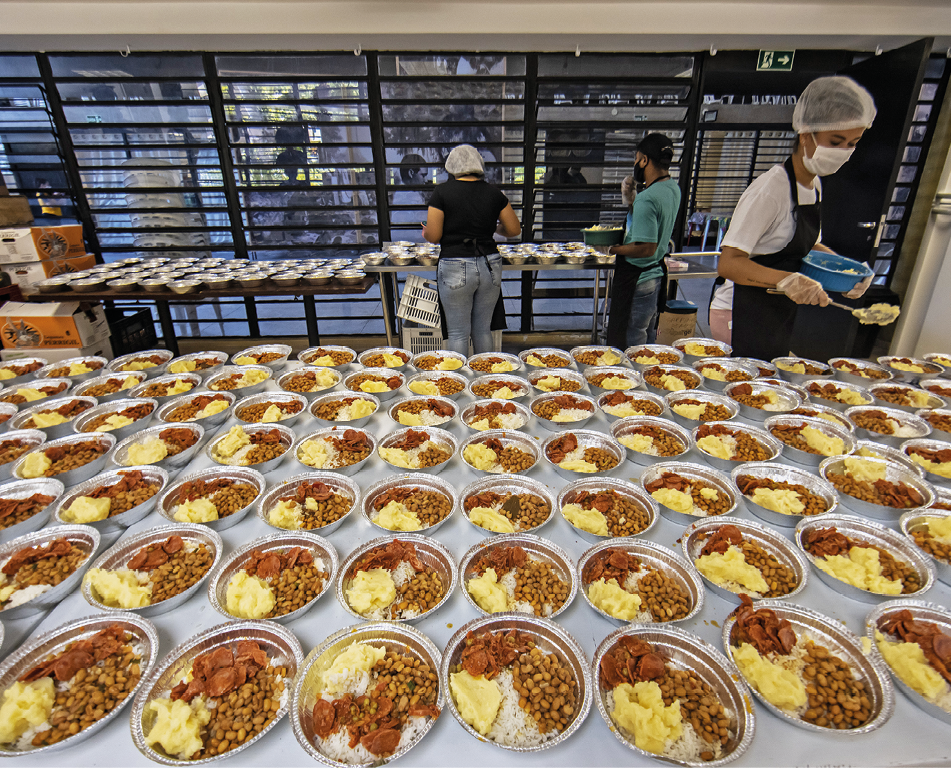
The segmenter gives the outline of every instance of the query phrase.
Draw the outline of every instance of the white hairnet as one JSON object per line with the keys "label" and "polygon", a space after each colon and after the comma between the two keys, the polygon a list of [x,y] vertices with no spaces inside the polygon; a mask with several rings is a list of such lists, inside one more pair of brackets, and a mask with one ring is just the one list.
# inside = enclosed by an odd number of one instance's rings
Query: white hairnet
{"label": "white hairnet", "polygon": [[452,149],[445,163],[445,170],[454,177],[469,175],[477,175],[484,176],[485,172],[484,160],[476,148],[467,144],[462,144]]}
{"label": "white hairnet", "polygon": [[846,130],[871,127],[877,111],[872,96],[866,89],[850,78],[843,76],[830,76],[814,80],[807,86],[797,101],[792,118],[793,129],[798,133],[814,133],[823,131]]}

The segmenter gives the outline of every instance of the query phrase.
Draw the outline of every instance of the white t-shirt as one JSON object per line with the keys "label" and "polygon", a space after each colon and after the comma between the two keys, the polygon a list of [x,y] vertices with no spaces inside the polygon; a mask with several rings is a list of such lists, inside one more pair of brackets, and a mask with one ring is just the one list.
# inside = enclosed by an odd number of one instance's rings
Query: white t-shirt
{"label": "white t-shirt", "polygon": [[[729,228],[722,241],[721,247],[734,247],[753,256],[774,253],[788,245],[794,235],[796,222],[793,216],[793,204],[790,193],[788,176],[783,165],[776,165],[753,181],[742,195],[735,209]],[[710,308],[716,310],[732,310],[733,296],[733,283],[729,280],[717,289]],[[816,202],[816,189],[797,184],[800,204],[812,204]]]}

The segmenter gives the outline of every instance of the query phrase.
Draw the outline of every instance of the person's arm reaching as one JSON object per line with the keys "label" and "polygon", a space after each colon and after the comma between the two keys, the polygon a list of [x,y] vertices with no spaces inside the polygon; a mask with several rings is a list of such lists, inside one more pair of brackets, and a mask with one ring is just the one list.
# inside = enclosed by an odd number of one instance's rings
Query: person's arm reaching
{"label": "person's arm reaching", "polygon": [[639,242],[613,246],[608,249],[608,253],[628,258],[640,259],[644,259],[653,257],[657,248],[657,242],[647,243]]}
{"label": "person's arm reaching", "polygon": [[508,238],[513,238],[518,237],[521,233],[521,225],[511,205],[507,204],[505,208],[499,213],[499,224],[496,231],[498,234]]}
{"label": "person's arm reaching", "polygon": [[425,240],[433,244],[439,244],[443,234],[444,212],[440,209],[429,206],[427,214],[427,221],[422,230],[422,235]]}

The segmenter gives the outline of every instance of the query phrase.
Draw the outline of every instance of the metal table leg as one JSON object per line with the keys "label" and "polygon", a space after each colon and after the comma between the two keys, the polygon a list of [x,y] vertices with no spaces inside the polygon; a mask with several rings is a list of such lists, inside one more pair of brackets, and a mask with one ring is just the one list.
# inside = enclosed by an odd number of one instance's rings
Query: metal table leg
{"label": "metal table leg", "polygon": [[249,331],[249,336],[253,338],[260,337],[260,329],[255,300],[254,297],[249,296],[244,298],[244,302],[246,311],[246,315]]}
{"label": "metal table leg", "polygon": [[163,340],[166,349],[174,353],[175,357],[179,355],[179,350],[173,324],[168,300],[156,300],[156,306],[163,334]]}
{"label": "metal table leg", "polygon": [[305,317],[309,343],[312,346],[320,346],[317,318],[314,295],[306,295],[301,298],[303,298]]}
{"label": "metal table leg", "polygon": [[592,321],[591,340],[592,344],[598,344],[598,335],[597,331],[600,285],[600,276],[601,270],[597,269],[594,272],[593,299]]}
{"label": "metal table leg", "polygon": [[390,300],[389,295],[390,287],[387,282],[386,277],[386,273],[378,272],[377,276],[381,297],[381,301],[385,330],[387,338],[387,346],[394,346],[393,341],[393,330],[392,326],[393,322],[390,310]]}

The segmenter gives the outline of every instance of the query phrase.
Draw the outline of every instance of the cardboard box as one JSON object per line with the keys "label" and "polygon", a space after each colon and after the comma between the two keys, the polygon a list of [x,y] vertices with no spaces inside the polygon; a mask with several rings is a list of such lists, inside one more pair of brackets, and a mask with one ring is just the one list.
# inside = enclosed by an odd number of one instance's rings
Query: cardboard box
{"label": "cardboard box", "polygon": [[2,271],[9,275],[12,283],[21,287],[27,293],[35,292],[34,285],[38,282],[50,277],[68,273],[73,273],[93,267],[97,263],[94,254],[85,254],[84,256],[68,259],[17,263],[2,266]]}
{"label": "cardboard box", "polygon": [[34,218],[31,210],[27,198],[20,196],[14,196],[6,195],[0,197],[0,227],[28,227],[33,223]]}
{"label": "cardboard box", "polygon": [[0,231],[0,264],[7,264],[42,261],[52,259],[75,258],[85,254],[86,250],[83,238],[81,225],[64,225],[53,227],[37,227],[10,229]]}
{"label": "cardboard box", "polygon": [[110,332],[101,304],[90,305],[77,302],[49,303],[31,303],[9,302],[0,307],[0,339],[4,348],[9,349],[31,348],[35,350],[62,347],[82,348],[109,336]]}
{"label": "cardboard box", "polygon": [[23,349],[0,349],[0,361],[6,362],[31,357],[38,357],[46,359],[50,363],[56,363],[73,357],[98,356],[112,359],[113,354],[110,339],[106,337],[85,347],[79,348],[67,347],[63,348]]}

